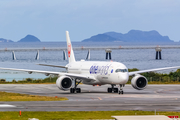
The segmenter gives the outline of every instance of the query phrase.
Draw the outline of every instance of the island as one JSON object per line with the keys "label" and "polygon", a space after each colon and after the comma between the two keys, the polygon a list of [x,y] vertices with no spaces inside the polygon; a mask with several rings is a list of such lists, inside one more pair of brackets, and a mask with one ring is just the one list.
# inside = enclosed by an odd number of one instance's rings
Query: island
{"label": "island", "polygon": [[18,41],[19,42],[41,42],[38,38],[32,35],[27,35],[27,36]]}
{"label": "island", "polygon": [[5,38],[0,38],[0,42],[14,42],[12,40],[4,39]]}
{"label": "island", "polygon": [[172,40],[170,40],[168,36],[164,36],[160,35],[157,31],[154,30],[150,31],[131,30],[129,32],[124,34],[115,32],[108,32],[101,34],[95,35],[87,39],[82,40],[82,42],[130,42],[134,43],[137,42],[146,43],[144,42],[148,43],[157,42],[155,43],[160,42],[158,43],[163,42],[175,42]]}

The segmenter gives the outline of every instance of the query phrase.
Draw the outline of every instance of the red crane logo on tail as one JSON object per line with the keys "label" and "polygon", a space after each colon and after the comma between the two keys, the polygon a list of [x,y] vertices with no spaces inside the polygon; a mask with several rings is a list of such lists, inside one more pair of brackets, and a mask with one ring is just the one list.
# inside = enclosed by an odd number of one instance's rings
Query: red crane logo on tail
{"label": "red crane logo on tail", "polygon": [[71,51],[71,44],[69,42],[68,47],[68,57],[70,57]]}

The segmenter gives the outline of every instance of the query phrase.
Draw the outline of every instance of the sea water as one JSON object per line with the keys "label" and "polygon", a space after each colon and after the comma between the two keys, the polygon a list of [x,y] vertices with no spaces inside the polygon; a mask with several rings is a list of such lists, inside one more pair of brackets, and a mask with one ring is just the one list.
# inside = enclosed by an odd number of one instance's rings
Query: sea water
{"label": "sea water", "polygon": [[[180,49],[175,48],[173,49],[163,49],[162,52],[162,60],[155,60],[155,53],[156,55],[155,49],[113,49],[111,54],[112,58],[112,61],[122,62],[124,64],[129,68],[137,68],[141,70],[156,68],[175,66],[180,66]],[[36,65],[39,63],[45,64],[60,65],[64,65],[64,66],[69,62],[65,60],[63,60],[63,52],[59,50],[49,51],[43,50],[45,51],[39,51],[39,60],[35,60],[35,58],[37,51],[15,51],[16,60],[12,60],[12,51],[1,51],[0,54],[0,67],[10,68],[27,69],[37,70],[50,71],[54,71],[58,72],[60,71],[65,72],[65,69],[42,66]],[[74,47],[96,47],[94,48],[102,47],[106,48],[111,47],[120,47],[118,46],[125,47],[156,47],[157,45],[161,46],[178,47],[180,46],[180,43],[155,43],[151,44],[127,43],[118,42],[106,43],[96,43],[90,42],[86,43],[82,42],[73,42],[72,45]],[[7,49],[31,49],[54,48],[66,48],[66,42],[43,42],[39,43],[1,43],[0,45],[0,49],[2,50]],[[30,74],[23,72],[4,70],[0,70],[0,79],[6,79],[6,81],[12,81],[13,79],[18,80],[22,80],[26,78],[31,78],[35,79],[48,77],[43,74],[36,73]],[[91,49],[90,52],[90,60],[93,61],[106,61],[105,56],[105,50],[101,49],[99,50],[95,50]],[[81,49],[82,50],[74,50],[75,57],[77,61],[86,58],[88,51],[89,50],[85,50]],[[165,71],[161,71],[164,72],[169,72],[174,70],[167,70]]]}

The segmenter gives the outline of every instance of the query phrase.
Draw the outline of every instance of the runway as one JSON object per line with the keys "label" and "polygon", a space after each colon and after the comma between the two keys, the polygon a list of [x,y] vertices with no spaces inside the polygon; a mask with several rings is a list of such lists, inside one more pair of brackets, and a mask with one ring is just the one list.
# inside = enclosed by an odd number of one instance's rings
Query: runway
{"label": "runway", "polygon": [[[116,93],[107,93],[107,89],[111,85],[107,85],[99,87],[95,87],[87,85],[79,85],[83,93],[71,94],[70,95],[69,91],[62,91],[57,88],[55,84],[0,84],[0,91],[29,94],[36,95],[49,96],[53,96],[66,97],[70,100],[64,101],[44,101],[12,102],[0,102],[0,111],[20,111],[18,110],[25,111],[98,111],[121,110],[134,110],[155,111],[153,110],[160,111],[180,111],[180,85],[150,85],[144,90],[136,90],[130,85],[126,85],[123,90],[124,90],[124,94],[120,95]],[[12,107],[6,107],[7,106],[14,106]]]}

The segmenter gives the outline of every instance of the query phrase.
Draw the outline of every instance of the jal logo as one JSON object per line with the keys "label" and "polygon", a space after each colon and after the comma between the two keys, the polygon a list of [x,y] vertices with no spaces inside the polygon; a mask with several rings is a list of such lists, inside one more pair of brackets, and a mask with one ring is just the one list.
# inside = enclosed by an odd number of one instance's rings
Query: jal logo
{"label": "jal logo", "polygon": [[68,47],[68,57],[70,57],[71,51],[71,44],[69,42]]}

